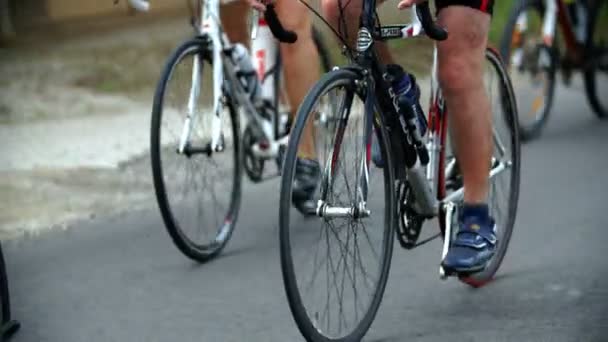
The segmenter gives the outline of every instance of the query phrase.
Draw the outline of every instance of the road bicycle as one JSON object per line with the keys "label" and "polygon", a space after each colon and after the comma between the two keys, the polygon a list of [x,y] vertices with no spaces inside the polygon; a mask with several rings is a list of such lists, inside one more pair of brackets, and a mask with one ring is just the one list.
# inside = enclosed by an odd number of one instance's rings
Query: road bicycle
{"label": "road bicycle", "polygon": [[[425,35],[435,40],[444,40],[448,33],[434,23],[427,2],[417,5],[412,24],[381,26],[376,15],[376,0],[368,0],[364,3],[354,52],[348,49],[352,64],[326,73],[309,92],[298,111],[286,152],[281,183],[279,225],[281,268],[290,309],[301,334],[309,341],[360,341],[372,323],[382,299],[390,268],[395,237],[405,249],[413,249],[437,237],[443,237],[442,260],[446,255],[455,231],[464,191],[457,161],[450,149],[447,129],[448,113],[437,80],[437,55],[435,50],[431,81],[432,94],[428,119],[428,132],[422,136],[415,117],[403,119],[396,114],[385,65],[380,62],[373,48],[376,41]],[[486,51],[485,81],[488,94],[492,100],[494,154],[489,169],[490,186],[489,203],[491,214],[496,219],[498,240],[495,255],[484,271],[468,274],[449,274],[439,266],[440,277],[458,276],[461,281],[474,287],[482,286],[491,280],[498,269],[506,253],[516,217],[520,178],[520,148],[517,121],[517,107],[509,77],[497,51],[488,47]],[[316,217],[303,220],[291,206],[292,192],[298,148],[304,139],[304,131],[312,131],[322,174],[314,198],[317,202]],[[421,238],[423,224],[433,218],[439,219],[440,232],[425,239]],[[378,146],[383,166],[373,162],[373,146]],[[321,121],[319,116],[329,114],[330,120]],[[346,46],[345,39],[335,32]]]}
{"label": "road bicycle", "polygon": [[[274,7],[262,18],[254,18],[251,23],[253,36],[251,55],[243,45],[230,42],[220,23],[220,0],[188,2],[193,14],[191,22],[195,30],[195,37],[188,40],[175,49],[164,67],[155,93],[152,112],[150,149],[153,180],[157,202],[166,228],[174,243],[183,254],[197,262],[205,262],[218,255],[230,239],[236,223],[241,201],[243,168],[252,181],[259,182],[268,178],[263,176],[265,161],[276,160],[277,168],[288,138],[289,124],[286,113],[280,111],[280,92],[282,87],[281,60],[277,41],[267,30],[278,30]],[[319,53],[321,66],[329,71],[329,56],[318,34],[313,34]],[[245,130],[241,131],[241,116],[247,119]],[[289,42],[291,37],[284,37],[282,41]]]}
{"label": "road bicycle", "polygon": [[20,329],[20,323],[17,321],[11,318],[10,296],[9,289],[8,279],[4,257],[2,250],[1,243],[0,244],[0,315],[1,313],[0,322],[0,340],[8,339]]}
{"label": "road bicycle", "polygon": [[[557,70],[562,69],[564,84],[570,85],[573,71],[581,71],[587,99],[598,118],[607,118],[608,111],[608,1],[602,0],[578,1],[552,0],[520,0],[515,3],[504,31],[501,43],[501,54],[510,66],[510,70],[519,104],[519,122],[522,140],[528,140],[539,136],[549,116],[554,96]],[[562,36],[558,36],[558,23]],[[564,49],[559,48],[563,43]]]}

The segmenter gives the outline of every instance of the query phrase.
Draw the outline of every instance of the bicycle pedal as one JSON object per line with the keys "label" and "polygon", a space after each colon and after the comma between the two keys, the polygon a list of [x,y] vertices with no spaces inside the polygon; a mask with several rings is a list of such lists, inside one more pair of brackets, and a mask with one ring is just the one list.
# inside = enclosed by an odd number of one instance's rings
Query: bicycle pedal
{"label": "bicycle pedal", "polygon": [[[456,212],[456,205],[452,202],[450,202],[445,205],[445,230],[443,248],[442,247],[441,263],[444,260],[448,252],[449,248],[451,244],[453,218]],[[444,280],[448,277],[452,275],[451,272],[445,270],[440,263],[440,279]]]}
{"label": "bicycle pedal", "polygon": [[440,264],[439,271],[440,279],[443,280],[447,280],[448,276],[447,274],[441,265]]}
{"label": "bicycle pedal", "polygon": [[464,277],[464,278],[468,277],[472,274],[474,274],[474,272],[464,272],[446,271],[440,264],[440,279],[443,280],[447,280],[448,278],[455,277],[461,278]]}

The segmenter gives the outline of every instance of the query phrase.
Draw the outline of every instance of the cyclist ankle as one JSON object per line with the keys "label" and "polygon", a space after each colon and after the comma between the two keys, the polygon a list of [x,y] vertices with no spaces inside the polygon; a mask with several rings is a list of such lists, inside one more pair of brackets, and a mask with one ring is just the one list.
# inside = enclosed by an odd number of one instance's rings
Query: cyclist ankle
{"label": "cyclist ankle", "polygon": [[487,203],[480,202],[482,203],[464,203],[462,210],[462,217],[477,217],[481,219],[485,219],[489,218],[489,208]]}

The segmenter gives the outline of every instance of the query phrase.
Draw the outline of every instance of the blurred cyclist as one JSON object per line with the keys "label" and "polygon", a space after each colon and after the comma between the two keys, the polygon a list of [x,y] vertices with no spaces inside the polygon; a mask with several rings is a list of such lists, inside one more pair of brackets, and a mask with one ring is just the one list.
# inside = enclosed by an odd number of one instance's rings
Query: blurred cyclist
{"label": "blurred cyclist", "polygon": [[[309,62],[319,60],[318,52],[312,37],[312,20],[306,7],[297,0],[277,0],[275,9],[284,26],[295,32],[298,36],[298,40],[293,44],[280,44],[288,100],[294,114],[308,91],[318,79],[320,74],[319,64]],[[313,197],[320,175],[319,165],[316,159],[316,154],[311,127],[307,127],[302,144],[298,153],[299,157],[297,163],[292,198],[295,206],[303,215],[310,215],[314,214],[316,207]],[[249,40],[247,22],[246,18],[252,6],[260,9],[260,4],[253,0],[236,0],[225,5],[221,10],[221,18],[223,26],[231,41],[247,44]]]}
{"label": "blurred cyclist", "polygon": [[[493,150],[491,108],[483,83],[484,57],[494,0],[436,0],[438,11],[438,23],[449,31],[448,39],[438,43],[438,77],[451,117],[451,128],[454,147],[463,176],[465,191],[465,203],[461,213],[459,229],[447,255],[443,261],[443,267],[449,272],[475,272],[484,269],[494,253],[496,243],[495,222],[490,216],[487,203],[489,167]],[[349,38],[356,38],[358,29],[363,0],[322,0],[323,14],[336,29],[346,33]],[[393,64],[393,59],[385,44],[377,45],[379,57],[387,64]],[[422,0],[401,0],[398,5],[398,9],[406,9]],[[286,21],[284,26],[291,28],[288,17],[279,12],[279,18]],[[297,0],[279,0],[279,4],[297,3]],[[263,9],[265,5],[259,4],[255,7]]]}

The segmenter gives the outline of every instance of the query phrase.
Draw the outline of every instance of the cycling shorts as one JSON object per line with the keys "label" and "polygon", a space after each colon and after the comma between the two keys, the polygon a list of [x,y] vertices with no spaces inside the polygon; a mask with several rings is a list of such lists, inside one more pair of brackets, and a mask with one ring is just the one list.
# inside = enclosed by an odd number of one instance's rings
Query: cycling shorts
{"label": "cycling shorts", "polygon": [[454,6],[456,5],[469,7],[480,10],[485,13],[492,14],[494,0],[436,0],[435,2],[438,13],[442,9],[449,6]]}

